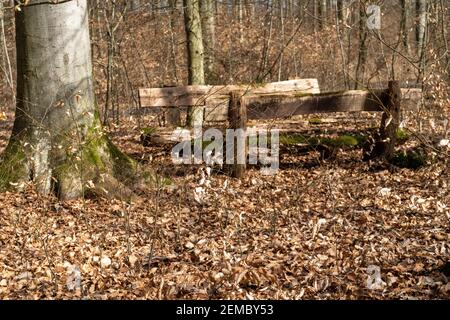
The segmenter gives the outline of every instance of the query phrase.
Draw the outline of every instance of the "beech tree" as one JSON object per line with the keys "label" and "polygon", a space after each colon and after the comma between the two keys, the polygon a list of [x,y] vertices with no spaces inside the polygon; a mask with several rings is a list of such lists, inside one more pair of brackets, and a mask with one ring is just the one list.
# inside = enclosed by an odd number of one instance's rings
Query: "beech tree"
{"label": "beech tree", "polygon": [[321,29],[323,29],[327,22],[327,1],[325,0],[321,0],[320,2],[319,13],[320,25]]}
{"label": "beech tree", "polygon": [[[187,40],[188,66],[188,85],[201,85],[205,84],[204,69],[204,52],[200,11],[199,0],[183,0],[183,3],[185,11],[184,15]],[[203,107],[191,107],[188,112],[188,123],[190,126],[201,125],[203,120]]]}
{"label": "beech tree", "polygon": [[403,45],[408,55],[410,53],[409,32],[410,27],[411,5],[410,0],[400,0],[402,10],[402,14],[400,24],[400,33],[401,31]]}
{"label": "beech tree", "polygon": [[425,0],[417,0],[416,3],[417,16],[418,22],[416,25],[416,34],[418,53],[418,57],[422,58],[423,51],[425,44],[426,29],[427,23],[427,1]]}
{"label": "beech tree", "polygon": [[102,129],[94,94],[90,41],[88,23],[88,11],[87,0],[67,1],[55,3],[44,0],[31,0],[16,11],[17,89],[17,99],[14,126],[9,142],[0,162],[0,188],[5,189],[13,187],[20,188],[30,181],[36,186],[37,191],[44,194],[55,193],[61,198],[66,199],[83,196],[90,192],[116,196],[118,193],[129,192],[125,185],[134,183],[136,163],[113,145]]}
{"label": "beech tree", "polygon": [[358,59],[356,67],[355,76],[355,84],[354,89],[362,88],[364,84],[364,80],[367,58],[367,42],[368,38],[367,23],[367,17],[365,9],[366,9],[365,4],[360,2],[358,5],[359,7],[359,46]]}
{"label": "beech tree", "polygon": [[214,63],[215,65],[214,57],[214,53],[216,41],[215,30],[215,20],[214,9],[212,0],[201,0],[201,9],[202,27],[204,47],[205,54],[204,61],[206,71],[206,75],[209,80],[213,79],[215,76]]}

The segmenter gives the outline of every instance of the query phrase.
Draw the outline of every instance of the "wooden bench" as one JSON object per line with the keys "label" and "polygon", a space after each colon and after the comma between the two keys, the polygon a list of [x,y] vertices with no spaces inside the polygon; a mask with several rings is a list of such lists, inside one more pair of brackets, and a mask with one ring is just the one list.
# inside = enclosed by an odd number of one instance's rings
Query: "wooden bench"
{"label": "wooden bench", "polygon": [[[144,89],[139,90],[140,107],[144,108],[148,107],[157,110],[168,108],[186,108],[190,106],[204,106],[204,120],[208,122],[227,121],[232,129],[246,129],[248,120],[252,119],[257,120],[280,119],[287,118],[297,115],[323,113],[368,111],[383,112],[378,140],[373,151],[373,157],[380,156],[390,158],[393,154],[397,130],[400,122],[401,104],[407,101],[414,107],[414,102],[421,98],[421,89],[401,89],[398,81],[390,81],[387,89],[361,90],[321,93],[316,79],[299,79],[288,81],[269,83],[260,86],[242,85],[216,86],[192,86]],[[241,177],[245,174],[245,164],[236,164],[232,166],[232,176]]]}
{"label": "wooden bench", "polygon": [[[147,89],[139,89],[139,98],[140,108],[149,108],[155,113],[159,113],[165,110],[185,110],[190,106],[204,106],[204,122],[220,122],[227,121],[228,117],[228,108],[230,97],[230,92],[234,91],[238,91],[244,94],[257,94],[263,96],[277,94],[292,94],[296,93],[309,94],[313,94],[320,93],[320,91],[317,79],[299,79],[255,85],[223,85],[219,86],[199,85],[176,87],[153,88]],[[171,119],[177,124],[179,115],[171,113]]]}

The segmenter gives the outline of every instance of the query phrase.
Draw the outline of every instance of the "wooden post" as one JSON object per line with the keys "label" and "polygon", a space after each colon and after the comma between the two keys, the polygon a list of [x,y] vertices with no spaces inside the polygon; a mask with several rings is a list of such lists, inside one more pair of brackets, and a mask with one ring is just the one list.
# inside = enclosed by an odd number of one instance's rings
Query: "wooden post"
{"label": "wooden post", "polygon": [[397,138],[396,134],[400,124],[401,104],[401,89],[398,81],[390,81],[388,87],[388,102],[382,116],[381,125],[379,132],[379,136],[371,155],[370,158],[379,157],[389,160],[393,158]]}
{"label": "wooden post", "polygon": [[[179,108],[176,107],[178,106],[172,106],[174,107],[170,107],[164,112],[165,124],[168,125],[177,127],[182,125],[181,122],[181,114]],[[174,84],[170,84],[168,85],[164,85],[163,88],[174,88],[177,86]]]}
{"label": "wooden post", "polygon": [[[236,135],[238,129],[243,129],[244,134],[233,137],[234,141],[234,148],[233,152],[234,156],[234,163],[230,165],[230,172],[232,176],[236,178],[240,178],[244,177],[246,168],[247,154],[247,139],[246,135],[247,123],[247,110],[246,105],[243,98],[243,92],[239,91],[234,91],[230,93],[229,111],[228,115],[229,121],[229,128],[234,130]],[[244,148],[239,148],[239,146],[244,146]],[[239,139],[244,139],[240,141],[239,143]]]}
{"label": "wooden post", "polygon": [[176,107],[172,107],[168,109],[165,115],[166,120],[166,124],[177,127],[182,125],[181,120],[181,116],[180,109]]}

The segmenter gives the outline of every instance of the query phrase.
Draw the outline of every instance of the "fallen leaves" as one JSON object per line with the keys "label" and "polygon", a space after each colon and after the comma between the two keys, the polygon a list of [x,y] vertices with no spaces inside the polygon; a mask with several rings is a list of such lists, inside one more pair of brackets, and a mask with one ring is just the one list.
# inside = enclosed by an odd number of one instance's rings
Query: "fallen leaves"
{"label": "fallen leaves", "polygon": [[[373,299],[448,298],[450,291],[446,262],[450,261],[449,231],[450,225],[449,176],[442,163],[419,170],[375,170],[360,161],[356,150],[340,154],[342,162],[315,164],[313,155],[287,156],[281,161],[289,165],[273,177],[263,177],[257,169],[250,169],[244,180],[240,181],[204,169],[188,168],[182,176],[172,175],[173,185],[159,190],[147,190],[137,202],[125,203],[115,200],[91,199],[62,202],[50,197],[39,196],[26,184],[24,193],[5,193],[0,195],[0,298],[23,298],[152,299]],[[155,156],[151,166],[158,169],[158,164],[167,172],[175,171],[164,157]],[[124,144],[135,153],[143,152],[124,136]]]}
{"label": "fallen leaves", "polygon": [[110,258],[106,256],[103,256],[100,261],[100,263],[101,267],[106,268],[110,266],[112,262]]}

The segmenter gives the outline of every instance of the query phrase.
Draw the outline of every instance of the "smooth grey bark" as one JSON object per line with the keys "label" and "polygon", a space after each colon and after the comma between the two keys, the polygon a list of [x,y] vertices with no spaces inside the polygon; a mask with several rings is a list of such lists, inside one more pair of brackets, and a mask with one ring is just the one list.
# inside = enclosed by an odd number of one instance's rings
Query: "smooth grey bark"
{"label": "smooth grey bark", "polygon": [[321,29],[322,29],[326,26],[327,20],[327,0],[320,0],[319,14],[320,24]]}
{"label": "smooth grey bark", "polygon": [[[170,63],[172,67],[172,71],[174,83],[170,85],[179,85],[179,81],[177,59],[177,46],[175,36],[175,14],[177,10],[177,0],[169,0],[168,3],[169,8],[168,17],[168,25],[170,33],[170,55],[171,59]],[[175,108],[171,108],[167,111],[165,119],[167,124],[173,125],[178,127],[182,125],[181,118],[181,114],[179,109]]]}
{"label": "smooth grey bark", "polygon": [[367,55],[367,23],[367,19],[365,6],[363,3],[359,3],[359,46],[358,59],[355,74],[355,84],[354,89],[358,89],[362,87],[364,83],[365,71],[366,67]]}
{"label": "smooth grey bark", "polygon": [[0,0],[0,55],[1,71],[6,79],[7,82],[9,82],[9,77],[6,70],[7,70],[7,60],[6,62],[7,53],[5,49],[5,40],[6,34],[5,36],[4,19],[4,9],[2,0]]}
{"label": "smooth grey bark", "polygon": [[15,103],[14,82],[13,73],[7,45],[5,27],[4,18],[5,14],[5,9],[1,0],[0,1],[0,54],[1,72],[2,72],[6,82],[12,92],[13,103]]}
{"label": "smooth grey bark", "polygon": [[402,42],[405,49],[408,55],[410,52],[409,29],[411,24],[410,20],[411,16],[411,0],[400,0],[402,9],[401,25],[400,26],[402,37]]}
{"label": "smooth grey bark", "polygon": [[337,1],[338,9],[338,14],[339,18],[342,22],[344,26],[347,26],[348,24],[348,20],[350,16],[350,5],[348,2],[348,0],[339,0]]}
{"label": "smooth grey bark", "polygon": [[17,90],[17,99],[15,119],[11,139],[0,161],[0,190],[13,186],[19,189],[26,183],[31,181],[36,187],[37,191],[44,194],[55,193],[61,198],[68,199],[83,196],[88,192],[112,196],[129,195],[129,189],[123,187],[122,181],[132,179],[135,163],[115,147],[103,133],[95,100],[93,82],[87,4],[86,0],[69,1],[57,4],[41,0],[33,0],[16,12]]}
{"label": "smooth grey bark", "polygon": [[243,0],[237,0],[237,4],[236,2],[237,8],[238,17],[239,33],[239,39],[240,43],[243,43],[244,41],[243,20],[243,11],[244,13],[243,6]]}
{"label": "smooth grey bark", "polygon": [[281,81],[282,77],[282,71],[284,60],[283,62],[284,55],[283,55],[285,43],[285,27],[284,14],[285,16],[284,10],[284,6],[283,1],[280,0],[279,3],[280,24],[281,39],[280,44],[280,53],[279,60],[278,77],[278,81]]}
{"label": "smooth grey bark", "polygon": [[416,6],[417,16],[418,22],[416,26],[416,30],[417,50],[419,58],[421,58],[423,54],[423,51],[425,43],[425,38],[427,22],[427,1],[425,0],[416,0]]}
{"label": "smooth grey bark", "polygon": [[417,82],[423,82],[422,79],[425,73],[427,56],[426,55],[427,32],[428,18],[428,13],[427,0],[417,0],[416,4],[416,8],[418,21],[416,28],[417,48],[417,52],[419,60],[419,74],[417,78]]}
{"label": "smooth grey bark", "polygon": [[177,1],[175,0],[169,0],[169,4],[170,10],[168,18],[168,22],[169,26],[171,42],[170,47],[172,64],[173,76],[175,80],[175,83],[178,84],[179,82],[178,70],[177,59],[177,48],[175,38],[175,19],[174,21],[176,10],[177,12]]}
{"label": "smooth grey bark", "polygon": [[[345,15],[343,14],[344,8],[344,4],[342,0],[336,3],[335,6],[336,10],[335,15],[335,24],[338,42],[339,42],[340,53],[342,61],[341,66],[345,89],[349,89],[348,74],[348,58],[345,51],[344,46],[344,39],[346,39],[347,28],[345,27],[346,23],[344,20]],[[341,28],[341,24],[344,26]]]}
{"label": "smooth grey bark", "polygon": [[131,0],[130,10],[133,11],[134,11],[140,8],[141,6],[140,0]]}
{"label": "smooth grey bark", "polygon": [[[204,69],[204,52],[202,32],[199,4],[199,0],[183,0],[185,12],[184,16],[187,41],[188,63],[188,85],[201,85],[205,84]],[[193,126],[200,126],[203,121],[203,107],[195,107],[195,106],[188,109],[188,125]]]}

